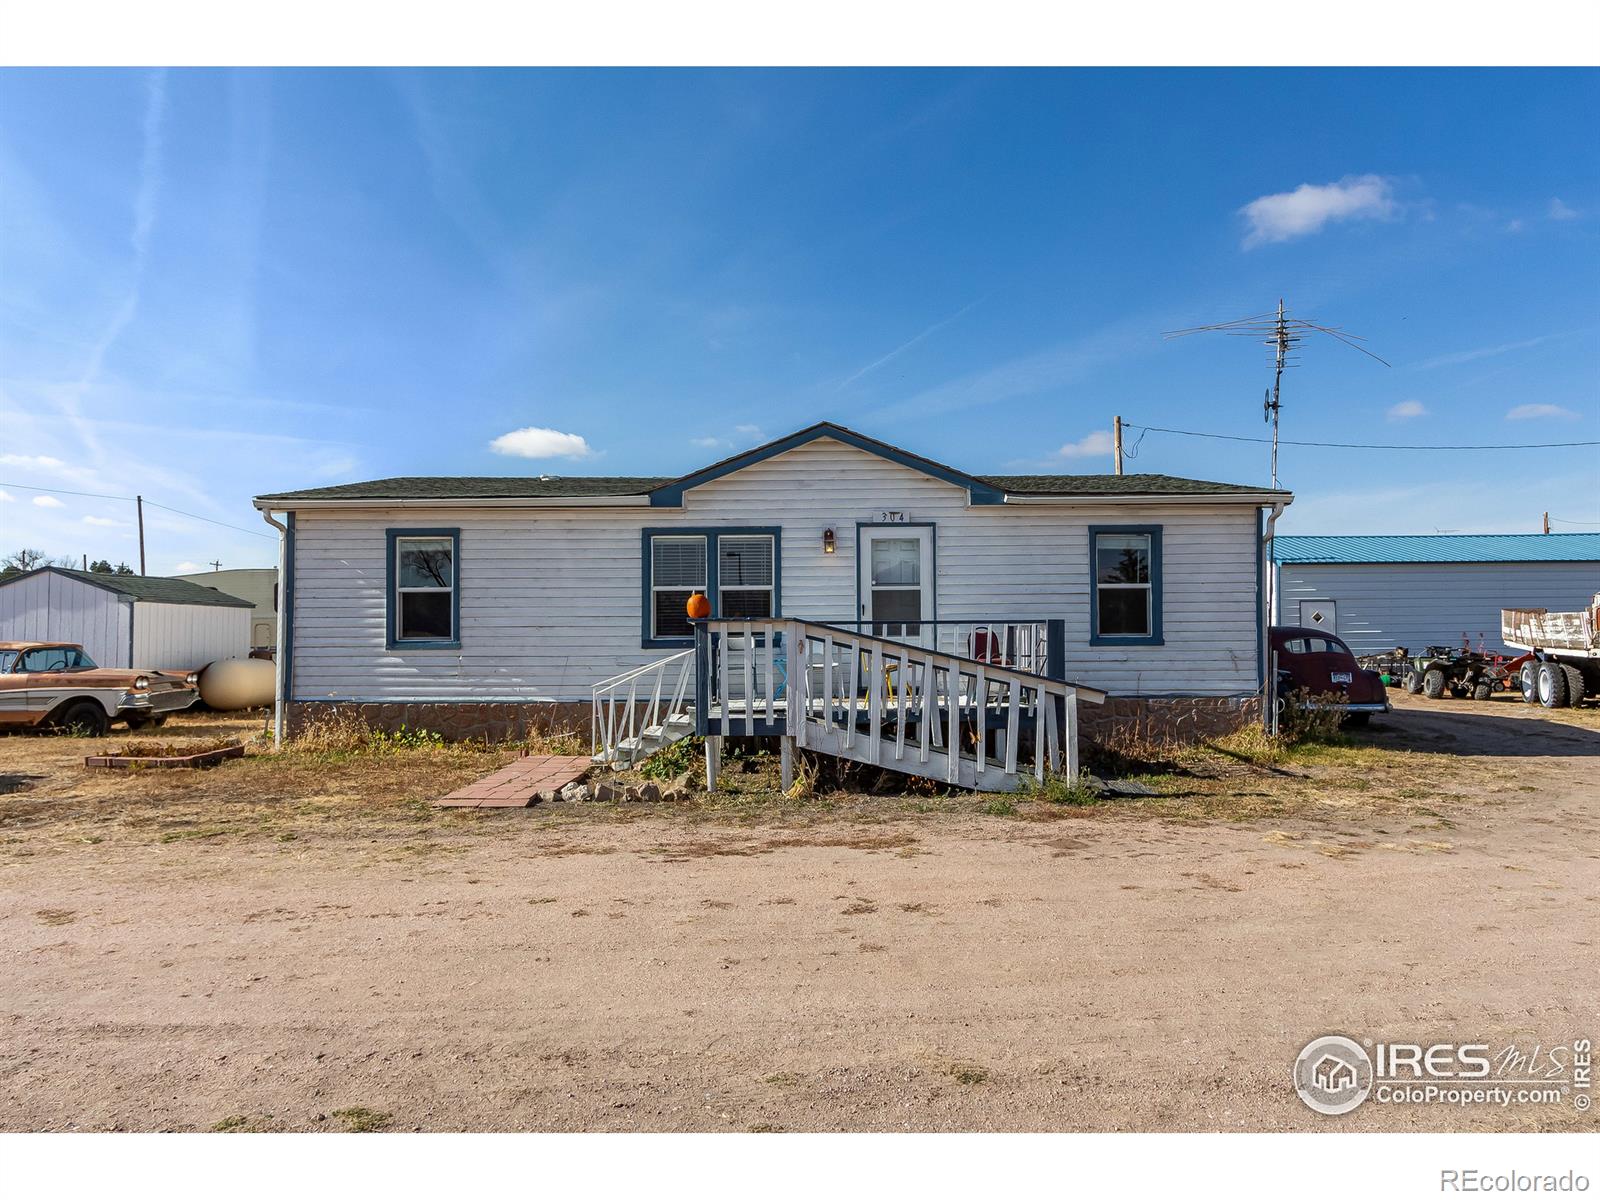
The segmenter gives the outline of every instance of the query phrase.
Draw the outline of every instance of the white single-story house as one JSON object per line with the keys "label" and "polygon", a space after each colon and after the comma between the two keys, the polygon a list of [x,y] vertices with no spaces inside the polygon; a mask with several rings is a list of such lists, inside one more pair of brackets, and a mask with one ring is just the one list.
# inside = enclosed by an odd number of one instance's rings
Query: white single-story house
{"label": "white single-story house", "polygon": [[179,579],[82,571],[51,566],[22,573],[0,581],[0,641],[56,641],[80,644],[97,664],[104,667],[194,670],[221,659],[246,657],[250,649],[250,602]]}
{"label": "white single-story house", "polygon": [[1315,536],[1281,535],[1274,539],[1274,623],[1323,627],[1337,634],[1359,655],[1384,654],[1402,646],[1419,653],[1429,645],[1467,646],[1493,653],[1507,650],[1500,638],[1502,608],[1543,608],[1553,611],[1582,611],[1600,586],[1600,533],[1520,534]]}
{"label": "white single-story house", "polygon": [[207,587],[250,602],[252,606],[250,645],[251,650],[270,650],[276,646],[278,577],[276,568],[227,568],[172,577]]}
{"label": "white single-story house", "polygon": [[1265,532],[1292,496],[1272,489],[1155,475],[972,475],[834,424],[821,423],[681,477],[396,478],[258,496],[254,503],[283,533],[280,699],[291,732],[336,704],[384,726],[430,727],[454,736],[511,732],[535,723],[586,722],[595,683],[694,645],[684,602],[695,590],[707,593],[714,617],[805,619],[924,638],[941,629],[970,650],[974,622],[1025,621],[1049,625],[1051,673],[1111,694],[1096,716],[1209,732],[1250,719],[1263,676]]}

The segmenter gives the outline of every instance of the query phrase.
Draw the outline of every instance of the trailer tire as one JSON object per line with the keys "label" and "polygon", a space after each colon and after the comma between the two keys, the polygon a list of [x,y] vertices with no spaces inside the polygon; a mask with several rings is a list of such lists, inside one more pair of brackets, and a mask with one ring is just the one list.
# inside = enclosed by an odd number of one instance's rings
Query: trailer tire
{"label": "trailer tire", "polygon": [[1493,690],[1492,685],[1486,682],[1479,682],[1473,690],[1472,699],[1479,701],[1487,701],[1492,698]]}
{"label": "trailer tire", "polygon": [[1439,668],[1431,668],[1424,673],[1422,683],[1422,692],[1430,699],[1438,699],[1442,697],[1446,686],[1446,677],[1444,671]]}
{"label": "trailer tire", "polygon": [[1403,688],[1409,694],[1420,694],[1422,690],[1422,678],[1420,674],[1414,671],[1408,671],[1403,678]]}
{"label": "trailer tire", "polygon": [[1561,664],[1550,662],[1541,662],[1538,669],[1537,686],[1539,704],[1548,709],[1564,708],[1568,702],[1568,688],[1566,670]]}
{"label": "trailer tire", "polygon": [[1522,665],[1519,671],[1518,681],[1523,701],[1530,705],[1538,703],[1537,684],[1537,673],[1539,664],[1535,660],[1530,660]]}
{"label": "trailer tire", "polygon": [[1586,688],[1585,679],[1580,668],[1569,664],[1561,664],[1567,678],[1567,702],[1570,707],[1577,708],[1581,705]]}

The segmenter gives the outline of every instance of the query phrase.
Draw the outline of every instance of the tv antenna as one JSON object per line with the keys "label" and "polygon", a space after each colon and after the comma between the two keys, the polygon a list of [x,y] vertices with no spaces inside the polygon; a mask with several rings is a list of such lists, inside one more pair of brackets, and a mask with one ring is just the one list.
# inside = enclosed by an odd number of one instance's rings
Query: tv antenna
{"label": "tv antenna", "polygon": [[1340,327],[1323,325],[1312,321],[1288,316],[1281,298],[1275,313],[1262,314],[1226,322],[1170,331],[1162,334],[1167,340],[1198,333],[1217,332],[1229,335],[1260,338],[1274,352],[1274,376],[1271,388],[1265,393],[1263,406],[1264,420],[1272,425],[1271,458],[1271,479],[1274,489],[1278,483],[1278,452],[1281,381],[1285,369],[1299,365],[1295,353],[1308,334],[1317,333],[1333,338],[1386,366],[1392,365],[1360,344],[1365,339]]}

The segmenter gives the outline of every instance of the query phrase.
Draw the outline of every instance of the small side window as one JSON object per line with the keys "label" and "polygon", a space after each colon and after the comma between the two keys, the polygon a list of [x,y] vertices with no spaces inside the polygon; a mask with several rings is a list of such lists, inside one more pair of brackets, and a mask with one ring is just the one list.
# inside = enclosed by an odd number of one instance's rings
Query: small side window
{"label": "small side window", "polygon": [[389,648],[459,648],[458,611],[458,568],[459,530],[390,530],[388,642]]}

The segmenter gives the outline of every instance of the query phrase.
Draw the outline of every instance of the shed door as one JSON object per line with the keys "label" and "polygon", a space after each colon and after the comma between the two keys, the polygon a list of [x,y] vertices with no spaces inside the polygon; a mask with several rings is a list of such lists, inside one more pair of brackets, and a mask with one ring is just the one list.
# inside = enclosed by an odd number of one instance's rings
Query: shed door
{"label": "shed door", "polygon": [[1337,633],[1336,604],[1333,600],[1300,600],[1300,625],[1325,630],[1330,633]]}

